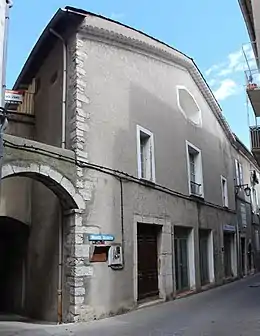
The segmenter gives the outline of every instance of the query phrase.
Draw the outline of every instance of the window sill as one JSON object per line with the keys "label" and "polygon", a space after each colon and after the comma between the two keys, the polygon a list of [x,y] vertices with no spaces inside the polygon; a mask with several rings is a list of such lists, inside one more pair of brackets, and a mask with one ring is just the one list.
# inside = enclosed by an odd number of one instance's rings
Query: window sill
{"label": "window sill", "polygon": [[155,181],[146,179],[144,178],[139,178],[141,182],[142,182],[147,185],[155,185]]}
{"label": "window sill", "polygon": [[190,193],[190,197],[192,198],[196,198],[202,200],[204,200],[204,195],[201,194],[201,195]]}

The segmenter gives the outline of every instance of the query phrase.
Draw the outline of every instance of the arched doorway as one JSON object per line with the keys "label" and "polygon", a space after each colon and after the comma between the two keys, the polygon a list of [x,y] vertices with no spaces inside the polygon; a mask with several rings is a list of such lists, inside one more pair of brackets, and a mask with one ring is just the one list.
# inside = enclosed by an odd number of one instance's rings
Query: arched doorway
{"label": "arched doorway", "polygon": [[66,215],[82,207],[84,202],[77,194],[72,182],[59,172],[47,165],[35,167],[35,163],[24,167],[19,164],[19,169],[14,165],[4,169],[3,179],[1,183],[0,230],[0,234],[5,243],[1,245],[4,250],[2,263],[7,271],[3,271],[2,290],[5,294],[0,309],[3,313],[21,314],[34,319],[58,322],[57,321],[62,319],[61,315],[69,309],[68,293],[66,293],[66,279],[68,275],[64,268],[69,251],[64,251],[63,241],[65,236],[70,230]]}
{"label": "arched doorway", "polygon": [[[23,304],[24,296],[23,279],[25,275],[24,270],[24,260],[26,256],[29,233],[29,227],[23,223],[13,218],[1,216],[0,220],[0,289],[1,287],[0,313],[20,313],[20,308]],[[19,277],[20,281],[16,281]]]}

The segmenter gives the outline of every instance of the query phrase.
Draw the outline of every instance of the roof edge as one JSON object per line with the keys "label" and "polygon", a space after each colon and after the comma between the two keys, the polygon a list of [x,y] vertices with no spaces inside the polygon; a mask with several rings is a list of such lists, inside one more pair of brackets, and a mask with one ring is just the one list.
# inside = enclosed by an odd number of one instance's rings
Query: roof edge
{"label": "roof edge", "polygon": [[258,52],[256,43],[256,36],[255,31],[254,24],[251,19],[246,2],[246,0],[238,0],[241,11],[245,22],[248,33],[251,43],[252,47],[256,60],[258,60]]}

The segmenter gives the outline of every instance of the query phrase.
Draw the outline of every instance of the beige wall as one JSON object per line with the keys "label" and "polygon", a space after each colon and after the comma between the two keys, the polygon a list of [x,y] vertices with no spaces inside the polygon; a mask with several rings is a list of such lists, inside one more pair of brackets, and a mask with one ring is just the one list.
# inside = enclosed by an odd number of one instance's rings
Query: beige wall
{"label": "beige wall", "polygon": [[[36,83],[35,104],[35,139],[40,142],[59,147],[61,147],[61,113],[62,77],[63,75],[62,70],[62,47],[61,43],[57,43],[54,48],[49,54],[40,68],[36,76]],[[57,78],[53,84],[52,82],[57,71]]]}
{"label": "beige wall", "polygon": [[1,187],[0,210],[0,216],[5,216],[13,218],[18,220],[28,225],[31,225],[31,196],[32,180],[24,177],[10,177],[1,181]]}

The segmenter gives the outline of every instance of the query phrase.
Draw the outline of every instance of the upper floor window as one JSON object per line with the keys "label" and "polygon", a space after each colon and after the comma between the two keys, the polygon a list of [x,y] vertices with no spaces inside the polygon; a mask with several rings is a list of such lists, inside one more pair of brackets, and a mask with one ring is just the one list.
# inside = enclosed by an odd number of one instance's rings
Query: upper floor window
{"label": "upper floor window", "polygon": [[227,181],[225,177],[221,176],[221,185],[222,199],[222,203],[224,207],[228,207],[228,194]]}
{"label": "upper floor window", "polygon": [[188,173],[189,189],[189,193],[196,196],[203,197],[204,193],[203,188],[203,183],[202,166],[201,151],[196,147],[188,142],[186,142],[187,159],[188,167]]}
{"label": "upper floor window", "polygon": [[200,128],[202,124],[201,111],[193,95],[183,86],[177,86],[177,98],[178,106],[180,110],[183,114],[190,122],[196,126],[200,126]]}
{"label": "upper floor window", "polygon": [[243,179],[243,168],[241,163],[236,159],[235,158],[235,163],[236,179],[236,185],[242,185],[244,184]]}
{"label": "upper floor window", "polygon": [[137,156],[138,162],[138,177],[149,181],[155,182],[155,169],[154,146],[154,138],[152,133],[148,130],[140,126],[137,126],[137,152],[138,158]]}

